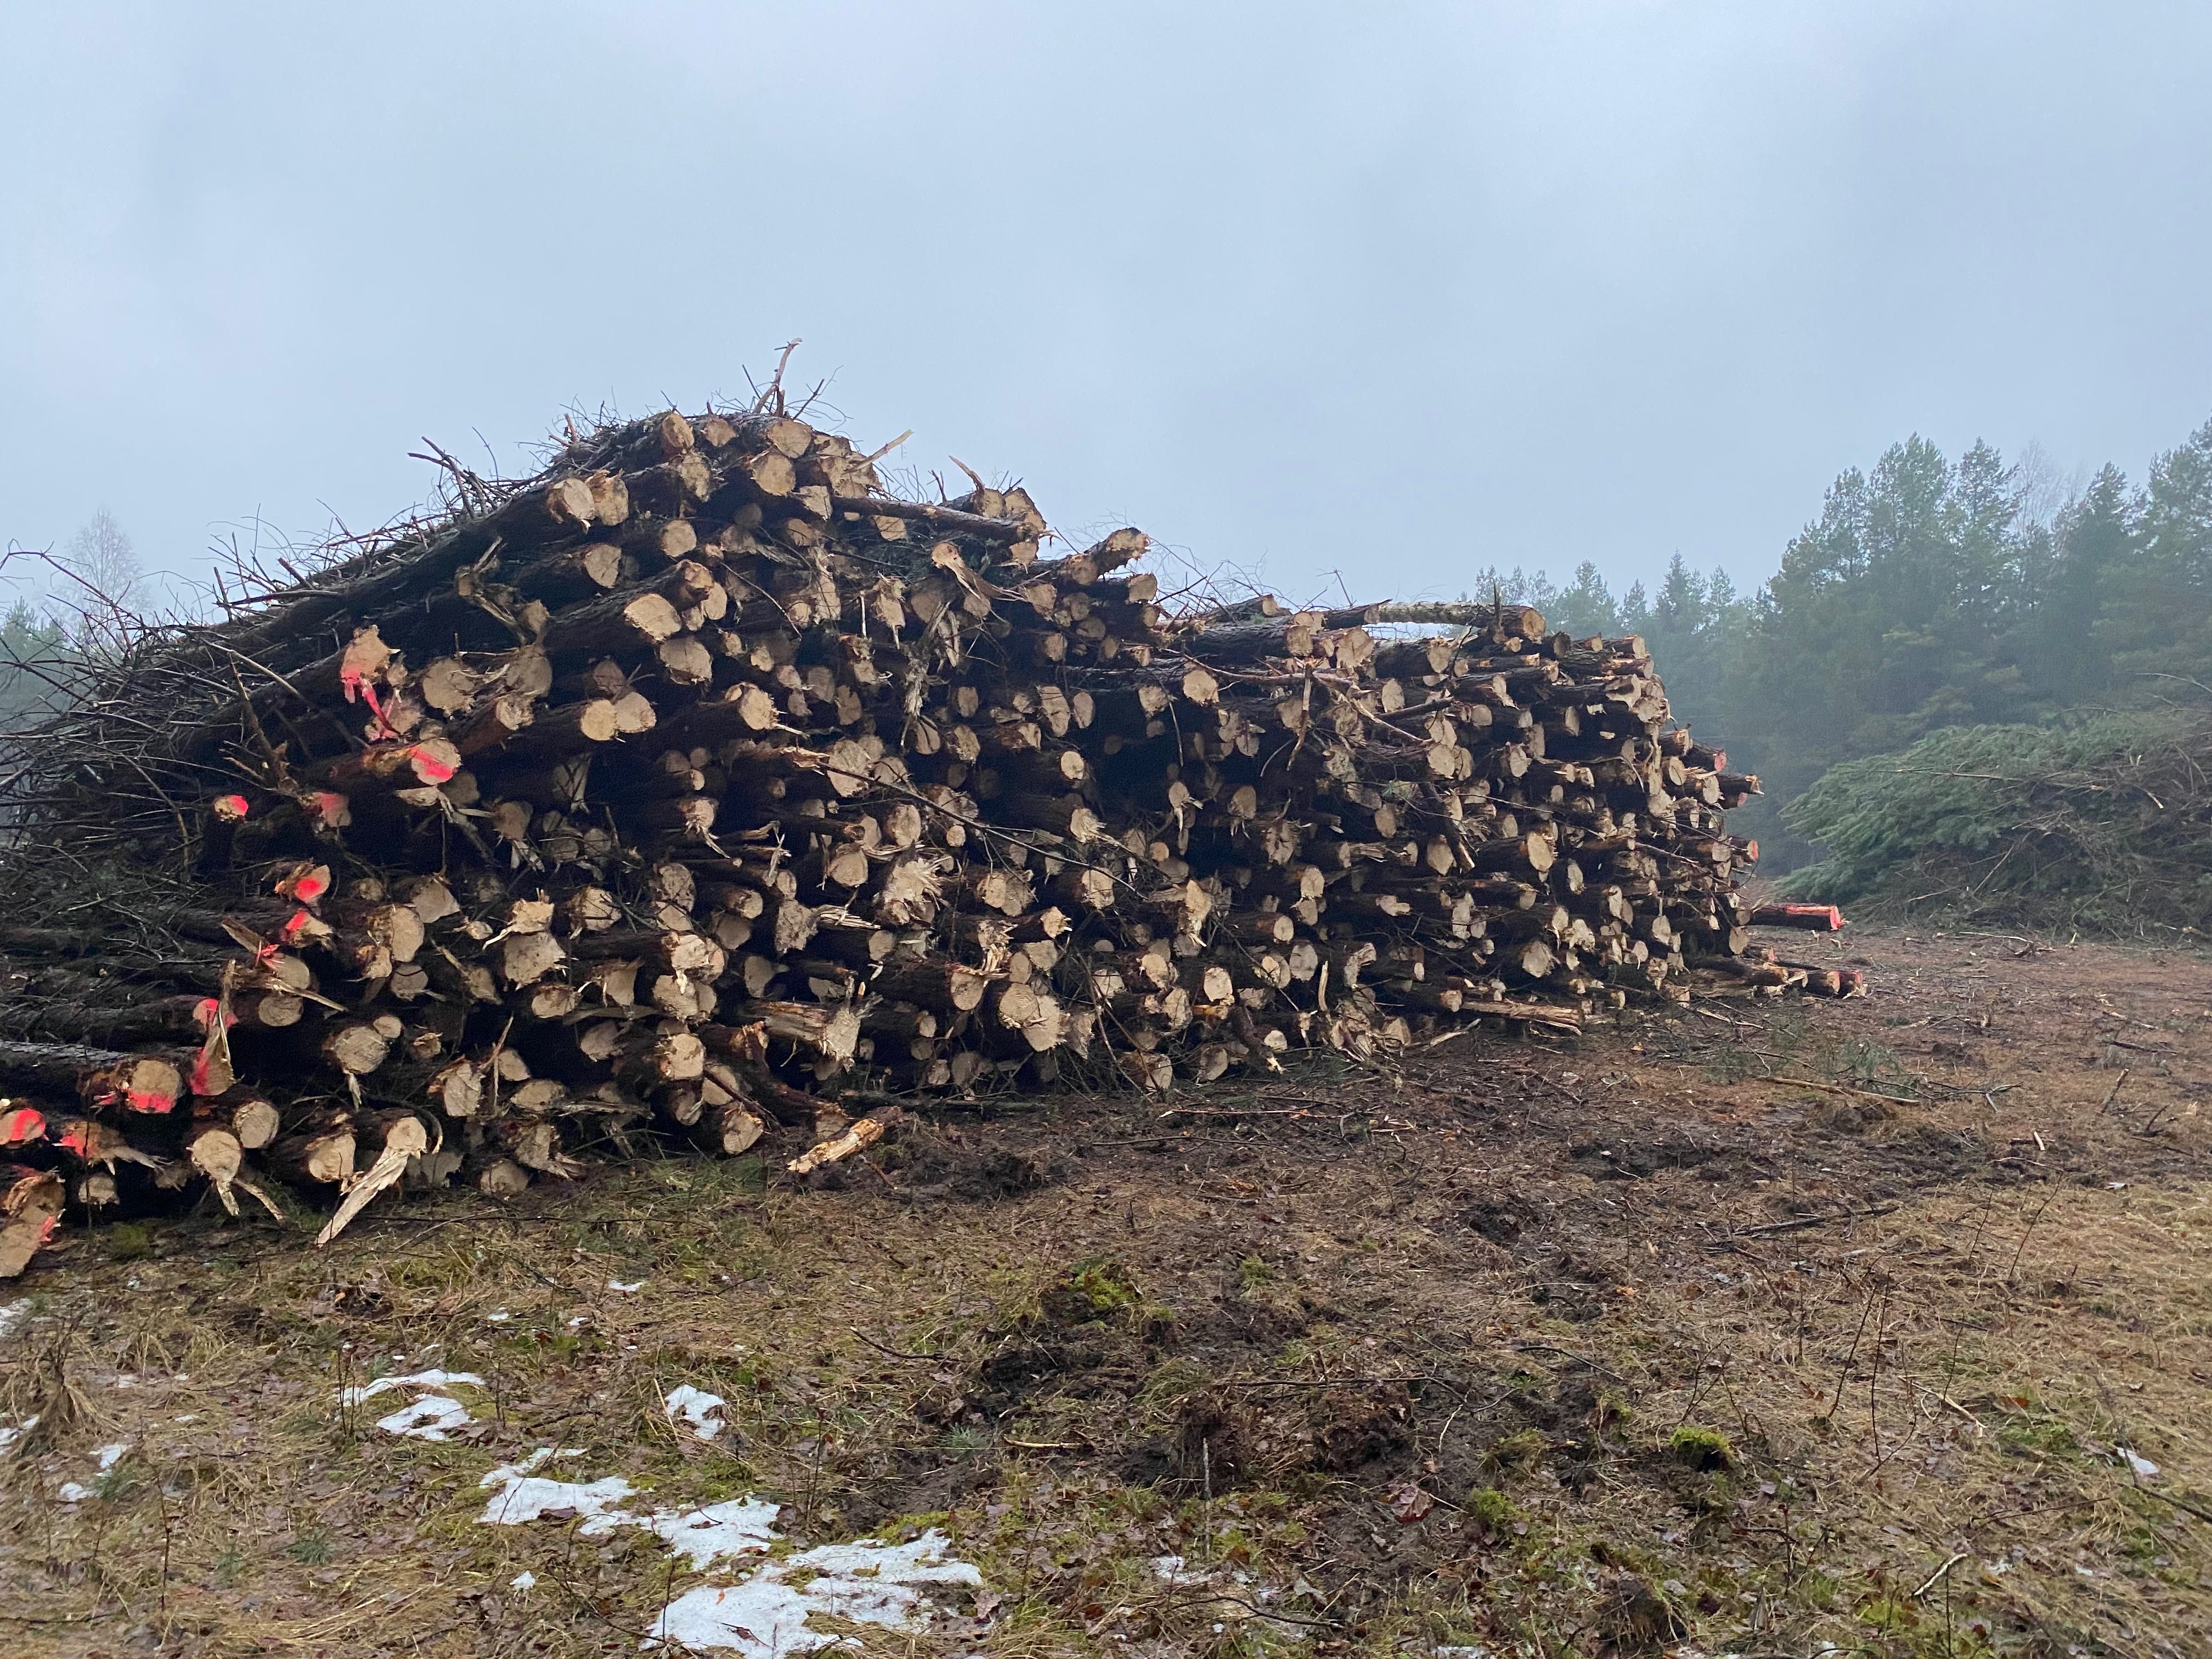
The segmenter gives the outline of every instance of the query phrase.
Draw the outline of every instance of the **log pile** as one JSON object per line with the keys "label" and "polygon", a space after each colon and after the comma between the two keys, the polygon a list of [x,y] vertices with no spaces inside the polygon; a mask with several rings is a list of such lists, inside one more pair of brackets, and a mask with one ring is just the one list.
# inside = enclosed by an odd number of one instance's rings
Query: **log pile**
{"label": "log pile", "polygon": [[1157,1091],[1322,1046],[1363,1057],[1484,1023],[1569,1030],[1632,998],[1686,998],[1689,965],[1741,956],[1750,909],[1734,885],[1757,849],[1725,832],[1722,813],[1759,787],[1676,726],[1641,640],[1570,639],[1512,604],[1291,611],[1265,598],[1200,611],[1166,607],[1134,529],[1048,558],[1046,523],[1024,490],[986,488],[936,504],[890,496],[867,456],[769,402],[738,413],[659,416],[575,438],[538,479],[494,489],[313,575],[237,604],[224,623],[149,631],[103,662],[68,711],[16,754],[9,918],[0,928],[0,1220],[20,1231],[182,1188],[276,1210],[279,1184],[329,1194],[331,1233],[392,1185],[462,1181],[503,1194],[659,1139],[734,1154],[767,1139],[817,1164],[880,1135],[890,1099],[1115,1077]]}

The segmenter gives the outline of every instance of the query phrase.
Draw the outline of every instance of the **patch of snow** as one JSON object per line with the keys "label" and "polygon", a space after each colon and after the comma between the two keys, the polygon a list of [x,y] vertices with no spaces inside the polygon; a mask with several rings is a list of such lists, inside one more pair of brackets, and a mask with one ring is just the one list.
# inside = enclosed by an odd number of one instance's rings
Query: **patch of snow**
{"label": "patch of snow", "polygon": [[1206,1582],[1206,1575],[1186,1571],[1184,1558],[1175,1554],[1167,1554],[1152,1559],[1151,1564],[1156,1576],[1166,1583],[1182,1585],[1203,1583]]}
{"label": "patch of snow", "polygon": [[780,1536],[774,1528],[781,1506],[773,1502],[747,1498],[684,1510],[659,1510],[640,1522],[689,1559],[692,1571],[702,1571],[715,1562],[744,1555],[764,1553]]}
{"label": "patch of snow", "polygon": [[636,1518],[615,1510],[633,1491],[627,1480],[617,1474],[587,1483],[565,1482],[536,1475],[533,1472],[552,1458],[581,1455],[580,1452],[542,1448],[520,1464],[501,1466],[484,1476],[478,1484],[483,1489],[499,1488],[489,1500],[479,1521],[488,1524],[520,1524],[540,1519],[548,1510],[569,1510],[586,1519],[581,1532],[599,1536],[622,1524],[636,1524]]}
{"label": "patch of snow", "polygon": [[13,1327],[28,1315],[28,1298],[24,1298],[0,1308],[0,1340],[4,1340]]}
{"label": "patch of snow", "polygon": [[19,1425],[0,1425],[0,1454],[4,1454],[26,1433],[36,1427],[40,1419],[40,1415],[34,1413],[22,1419]]}
{"label": "patch of snow", "polygon": [[429,1370],[409,1375],[380,1376],[363,1385],[349,1386],[342,1390],[341,1403],[349,1406],[359,1404],[386,1391],[404,1387],[417,1387],[428,1389],[460,1386],[484,1387],[483,1377],[472,1373]]}
{"label": "patch of snow", "polygon": [[687,1423],[698,1440],[710,1441],[716,1437],[725,1426],[726,1401],[721,1397],[686,1383],[669,1392],[664,1406],[672,1420]]}
{"label": "patch of snow", "polygon": [[64,1483],[58,1492],[58,1501],[73,1504],[81,1502],[94,1495],[91,1490],[75,1482]]}
{"label": "patch of snow", "polygon": [[112,1386],[118,1389],[135,1388],[139,1381],[135,1374],[123,1373],[116,1376]]}
{"label": "patch of snow", "polygon": [[[808,1618],[817,1612],[897,1631],[927,1622],[932,1611],[924,1587],[934,1585],[981,1586],[981,1572],[971,1564],[946,1558],[947,1539],[933,1528],[907,1545],[891,1545],[872,1540],[818,1547],[763,1566],[751,1578],[732,1586],[698,1588],[670,1602],[647,1635],[647,1647],[677,1643],[687,1647],[732,1650],[750,1659],[778,1659],[778,1656],[813,1651],[838,1644],[842,1638],[809,1628]],[[796,1585],[788,1575],[808,1569],[815,1576]]]}
{"label": "patch of snow", "polygon": [[533,1589],[537,1582],[533,1572],[526,1570],[509,1581],[509,1588],[526,1593]]}
{"label": "patch of snow", "polygon": [[513,1316],[508,1310],[501,1310],[492,1312],[486,1316],[487,1322],[500,1323],[508,1322]]}
{"label": "patch of snow", "polygon": [[103,1472],[109,1470],[127,1453],[130,1448],[126,1443],[115,1443],[98,1448],[95,1454],[98,1468]]}
{"label": "patch of snow", "polygon": [[647,1282],[644,1278],[635,1281],[626,1282],[612,1279],[608,1280],[607,1289],[625,1294],[635,1294]]}
{"label": "patch of snow", "polygon": [[179,1425],[191,1423],[198,1420],[198,1413],[184,1413],[173,1418],[173,1422]]}
{"label": "patch of snow", "polygon": [[2160,1474],[2160,1465],[2142,1456],[2130,1447],[2119,1446],[2115,1449],[2128,1465],[2135,1475],[2140,1479],[2154,1479]]}
{"label": "patch of snow", "polygon": [[[810,1628],[809,1618],[817,1612],[897,1631],[928,1622],[934,1612],[928,1591],[941,1585],[981,1589],[982,1577],[975,1565],[948,1556],[949,1539],[933,1529],[903,1545],[872,1540],[818,1547],[782,1559],[768,1559],[737,1584],[701,1586],[669,1603],[646,1638],[644,1646],[733,1650],[747,1659],[778,1659],[844,1644],[846,1639]],[[484,1476],[479,1485],[494,1492],[479,1520],[490,1524],[515,1524],[546,1517],[580,1518],[580,1534],[601,1537],[625,1526],[650,1530],[698,1572],[745,1557],[763,1557],[777,1541],[778,1504],[750,1498],[641,1515],[624,1507],[634,1491],[623,1476],[574,1483],[538,1473],[556,1460],[580,1457],[581,1451],[546,1447]],[[526,1572],[511,1582],[520,1590],[535,1583]]]}
{"label": "patch of snow", "polygon": [[863,1577],[899,1583],[952,1583],[980,1588],[982,1582],[979,1570],[970,1563],[945,1559],[949,1540],[933,1528],[905,1545],[890,1545],[872,1538],[842,1545],[823,1546],[789,1558],[786,1565],[812,1568],[819,1573],[843,1577]]}
{"label": "patch of snow", "polygon": [[430,1395],[417,1398],[412,1404],[377,1421],[375,1426],[394,1435],[434,1441],[445,1441],[448,1431],[457,1431],[474,1421],[465,1406],[447,1395]]}
{"label": "patch of snow", "polygon": [[634,1491],[623,1476],[611,1476],[590,1482],[562,1481],[536,1473],[554,1459],[582,1456],[580,1450],[541,1448],[520,1463],[495,1468],[479,1483],[484,1488],[500,1487],[478,1519],[488,1524],[518,1524],[542,1518],[548,1511],[568,1510],[583,1518],[581,1534],[602,1537],[623,1526],[635,1526],[654,1533],[700,1571],[716,1561],[764,1553],[780,1536],[774,1528],[780,1505],[748,1498],[683,1510],[663,1510],[642,1516],[622,1508]]}
{"label": "patch of snow", "polygon": [[817,1607],[774,1572],[763,1571],[750,1580],[732,1586],[696,1588],[668,1603],[641,1645],[650,1650],[674,1642],[685,1650],[733,1649],[750,1659],[778,1659],[778,1656],[811,1651],[831,1644],[835,1638],[806,1629],[806,1619]]}

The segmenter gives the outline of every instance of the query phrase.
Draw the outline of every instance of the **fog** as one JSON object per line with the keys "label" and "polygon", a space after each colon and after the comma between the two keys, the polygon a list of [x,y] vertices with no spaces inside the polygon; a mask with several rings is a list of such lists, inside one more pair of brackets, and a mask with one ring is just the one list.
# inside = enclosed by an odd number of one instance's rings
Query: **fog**
{"label": "fog", "polygon": [[2135,469],[2212,413],[2212,285],[2207,285],[2212,10],[2185,4],[1145,5],[967,4],[4,7],[9,91],[0,125],[0,538],[56,545],[104,507],[155,568],[189,573],[240,526],[304,539],[384,520],[430,489],[422,438],[513,472],[565,410],[640,412],[739,396],[798,337],[792,376],[868,447],[914,428],[898,459],[920,471],[1021,477],[1066,534],[1133,521],[1200,562],[1248,570],[1285,594],[1451,595],[1480,564],[1598,565],[1618,581],[1651,575],[1673,553],[1761,579],[1837,471],[1911,433]]}

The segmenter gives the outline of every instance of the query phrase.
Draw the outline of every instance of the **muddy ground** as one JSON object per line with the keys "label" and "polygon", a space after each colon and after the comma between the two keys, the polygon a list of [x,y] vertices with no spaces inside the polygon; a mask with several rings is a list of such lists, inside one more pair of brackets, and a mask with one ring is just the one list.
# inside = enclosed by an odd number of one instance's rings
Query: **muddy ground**
{"label": "muddy ground", "polygon": [[[2212,962],[2201,956],[1856,930],[1801,948],[1869,968],[1873,995],[1844,1004],[1725,999],[1567,1042],[1462,1036],[1375,1070],[1320,1060],[1162,1103],[1127,1097],[1000,1101],[914,1124],[867,1161],[796,1190],[748,1159],[614,1169],[501,1206],[461,1194],[380,1201],[335,1247],[215,1214],[75,1234],[0,1297],[0,1426],[42,1420],[0,1458],[0,1644],[33,1654],[570,1654],[635,1652],[672,1601],[750,1569],[692,1565],[652,1534],[560,1505],[527,1525],[485,1525],[485,1473],[555,1446],[578,1482],[615,1474],[674,1511],[752,1494],[783,1505],[774,1552],[939,1528],[981,1584],[937,1586],[927,1624],[815,1623],[885,1654],[1649,1653],[2212,1654]],[[427,1369],[476,1375],[447,1440],[399,1437],[373,1420],[409,1392],[346,1407],[341,1389]],[[663,1405],[681,1383],[721,1396],[726,1427],[703,1441]]]}

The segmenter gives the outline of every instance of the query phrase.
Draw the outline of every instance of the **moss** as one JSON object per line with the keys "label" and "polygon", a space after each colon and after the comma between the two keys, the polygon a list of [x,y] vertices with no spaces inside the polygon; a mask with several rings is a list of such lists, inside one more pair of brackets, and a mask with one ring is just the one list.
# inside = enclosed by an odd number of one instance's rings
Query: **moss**
{"label": "moss", "polygon": [[1700,1472],[1716,1472],[1734,1468],[1736,1455],[1728,1437],[1719,1431],[1700,1425],[1686,1425],[1674,1431],[1668,1442],[1668,1451],[1678,1461]]}
{"label": "moss", "polygon": [[1042,1315],[1054,1323],[1073,1324],[1102,1321],[1140,1306],[1141,1297],[1126,1267],[1110,1257],[1094,1257],[1077,1264],[1066,1276],[1046,1290],[1039,1299]]}
{"label": "moss", "polygon": [[1521,1518],[1521,1510],[1503,1492],[1494,1487],[1485,1486],[1474,1489],[1469,1494],[1465,1505],[1468,1515],[1492,1534],[1505,1533]]}

